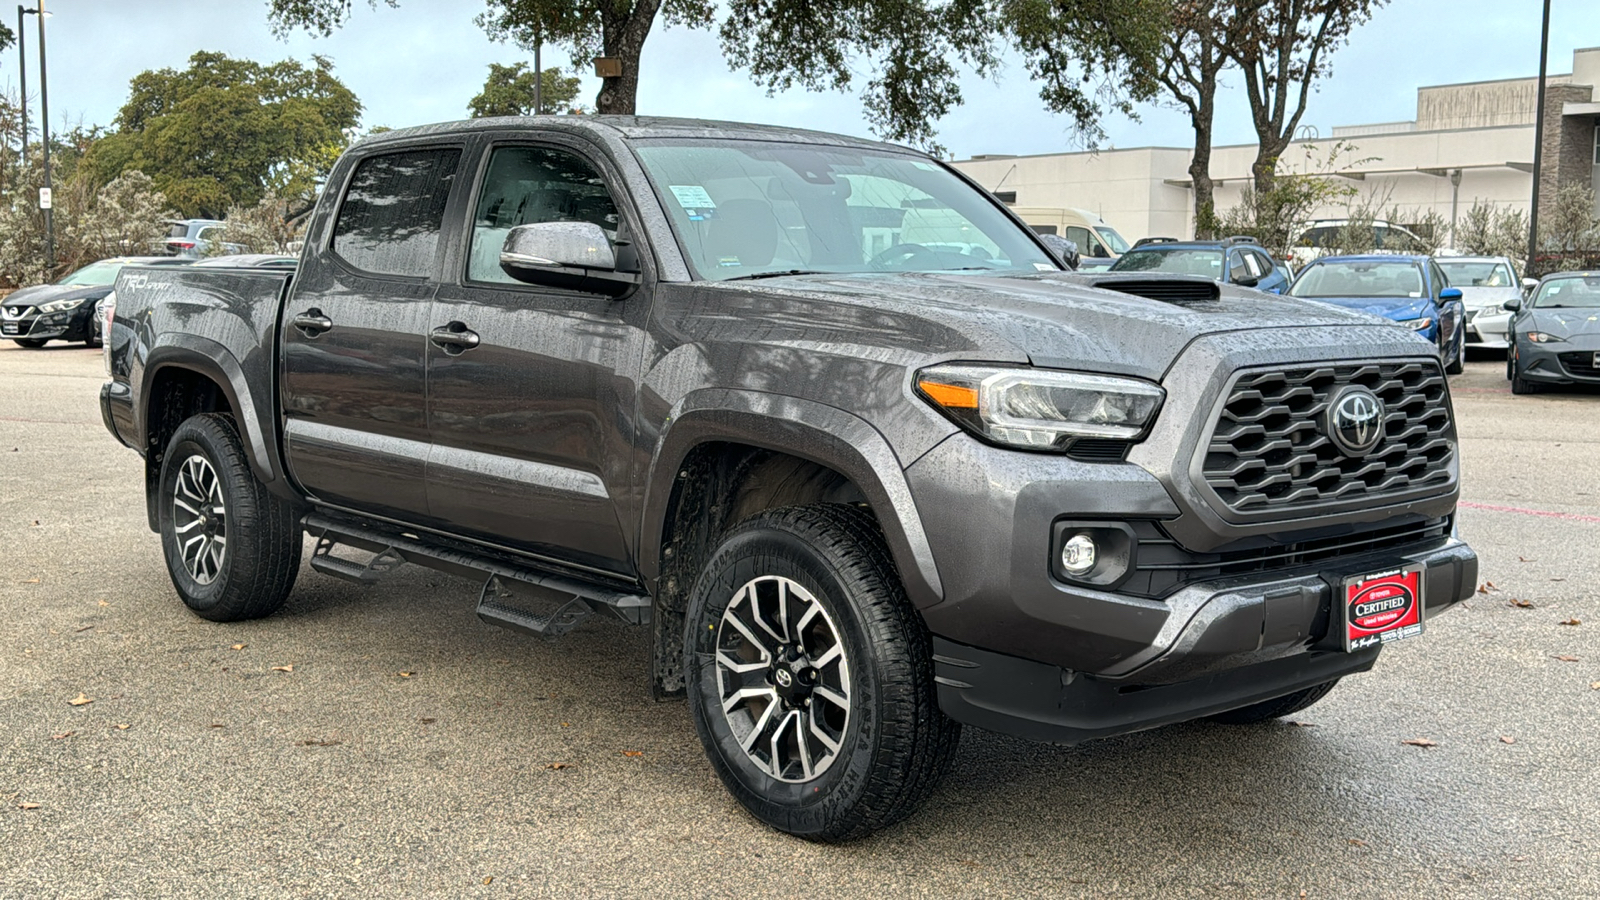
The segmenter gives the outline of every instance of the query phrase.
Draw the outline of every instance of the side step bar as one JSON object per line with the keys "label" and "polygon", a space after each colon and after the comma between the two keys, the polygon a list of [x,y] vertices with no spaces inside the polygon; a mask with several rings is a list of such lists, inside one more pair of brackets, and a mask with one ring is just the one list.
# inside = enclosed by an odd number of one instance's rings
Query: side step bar
{"label": "side step bar", "polygon": [[[310,565],[317,572],[369,586],[401,564],[411,563],[468,579],[484,579],[476,614],[485,623],[551,638],[566,634],[592,614],[605,611],[632,625],[644,625],[651,620],[650,598],[461,550],[427,543],[413,537],[385,532],[311,512],[302,519],[302,527],[318,540]],[[333,548],[342,545],[375,554],[366,564],[331,556]]]}

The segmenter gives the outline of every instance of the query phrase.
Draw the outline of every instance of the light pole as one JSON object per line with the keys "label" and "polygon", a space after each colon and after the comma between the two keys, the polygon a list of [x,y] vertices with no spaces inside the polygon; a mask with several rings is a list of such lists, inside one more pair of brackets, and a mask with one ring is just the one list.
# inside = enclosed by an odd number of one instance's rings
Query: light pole
{"label": "light pole", "polygon": [[24,16],[28,14],[39,14],[39,9],[27,8],[18,3],[17,10],[18,17],[17,42],[19,53],[19,76],[21,132],[21,158],[25,165],[27,157],[28,131],[27,102],[26,98],[27,66],[26,67]]}
{"label": "light pole", "polygon": [[1527,259],[1524,268],[1524,275],[1534,266],[1538,240],[1538,218],[1542,171],[1542,149],[1544,134],[1548,38],[1550,18],[1550,0],[1544,0],[1537,96],[1536,127],[1532,177],[1533,183],[1529,222],[1528,247]]}
{"label": "light pole", "polygon": [[37,14],[39,30],[39,55],[41,98],[41,142],[43,150],[43,168],[44,184],[40,198],[43,209],[45,225],[45,257],[47,278],[53,272],[55,261],[53,230],[52,204],[46,201],[51,185],[50,136],[48,120],[48,98],[46,52],[46,32],[45,21],[49,14],[45,9],[45,0],[38,0]]}

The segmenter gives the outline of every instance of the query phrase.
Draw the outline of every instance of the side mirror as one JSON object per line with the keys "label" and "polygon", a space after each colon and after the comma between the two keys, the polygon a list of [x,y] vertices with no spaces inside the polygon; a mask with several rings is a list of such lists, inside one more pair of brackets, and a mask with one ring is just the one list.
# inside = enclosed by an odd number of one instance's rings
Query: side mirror
{"label": "side mirror", "polygon": [[1442,290],[1439,295],[1439,299],[1446,302],[1453,301],[1460,301],[1464,295],[1459,288],[1451,287],[1447,287]]}
{"label": "side mirror", "polygon": [[1095,243],[1092,249],[1091,256],[1098,258],[1109,258],[1110,255],[1106,248],[1101,244]]}
{"label": "side mirror", "polygon": [[1513,313],[1521,311],[1522,305],[1522,301],[1513,299],[1514,300],[1508,300],[1502,303],[1502,309]]}
{"label": "side mirror", "polygon": [[1053,255],[1069,269],[1077,271],[1081,262],[1080,252],[1076,242],[1059,235],[1039,235],[1039,239]]}
{"label": "side mirror", "polygon": [[1524,277],[1521,282],[1522,289],[1525,294],[1531,293],[1539,284],[1539,280],[1528,277]]}
{"label": "side mirror", "polygon": [[1242,287],[1255,287],[1262,281],[1259,277],[1248,274],[1235,279],[1234,283]]}
{"label": "side mirror", "polygon": [[622,295],[639,282],[638,275],[617,271],[617,255],[605,233],[598,225],[590,222],[546,222],[520,225],[513,228],[504,241],[499,259],[502,270],[514,279],[528,284],[598,293],[614,297]]}

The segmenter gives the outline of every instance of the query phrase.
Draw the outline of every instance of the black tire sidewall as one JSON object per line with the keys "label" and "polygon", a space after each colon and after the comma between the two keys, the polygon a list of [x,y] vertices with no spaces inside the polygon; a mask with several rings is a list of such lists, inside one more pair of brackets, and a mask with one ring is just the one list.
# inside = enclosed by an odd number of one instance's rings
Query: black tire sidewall
{"label": "black tire sidewall", "polygon": [[[878,661],[865,625],[839,573],[800,536],[775,528],[758,528],[738,534],[723,545],[697,583],[687,608],[686,625],[694,634],[686,649],[689,701],[697,730],[720,777],[730,791],[759,817],[797,835],[822,834],[859,800],[873,774],[877,752],[879,680]],[[759,770],[740,748],[721,710],[714,662],[716,627],[735,592],[748,581],[761,576],[789,577],[812,593],[830,616],[845,646],[851,674],[851,714],[838,759],[819,777],[804,783],[783,782]]]}
{"label": "black tire sidewall", "polygon": [[[193,427],[191,423],[185,423],[178,431],[164,456],[157,501],[159,530],[165,559],[169,574],[184,603],[192,610],[203,615],[222,603],[238,568],[238,553],[236,549],[236,512],[239,508],[239,489],[227,477],[228,468],[221,458],[207,429]],[[203,456],[216,473],[228,518],[227,543],[218,577],[207,584],[201,584],[193,578],[183,564],[176,537],[172,502],[179,474],[184,463],[195,455]]]}

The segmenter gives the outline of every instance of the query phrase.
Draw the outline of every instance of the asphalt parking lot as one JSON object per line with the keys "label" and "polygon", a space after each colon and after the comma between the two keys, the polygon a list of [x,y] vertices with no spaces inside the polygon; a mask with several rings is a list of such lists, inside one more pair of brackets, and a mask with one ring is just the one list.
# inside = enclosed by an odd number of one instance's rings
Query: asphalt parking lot
{"label": "asphalt parking lot", "polygon": [[480,625],[471,584],[410,567],[370,590],[305,571],[286,609],[263,622],[219,626],[193,617],[174,596],[144,516],[141,461],[104,431],[95,399],[102,379],[100,352],[58,345],[37,352],[0,344],[0,896],[666,896],[1501,897],[1600,896],[1600,606],[1593,583],[1600,564],[1600,391],[1512,397],[1500,361],[1475,361],[1454,381],[1465,481],[1461,529],[1481,555],[1486,592],[1386,652],[1373,672],[1350,679],[1291,724],[1178,726],[1064,750],[967,730],[953,774],[921,812],[897,828],[847,847],[809,845],[763,828],[737,808],[705,763],[683,704],[653,704],[645,688],[646,633],[598,621],[553,644]]}

